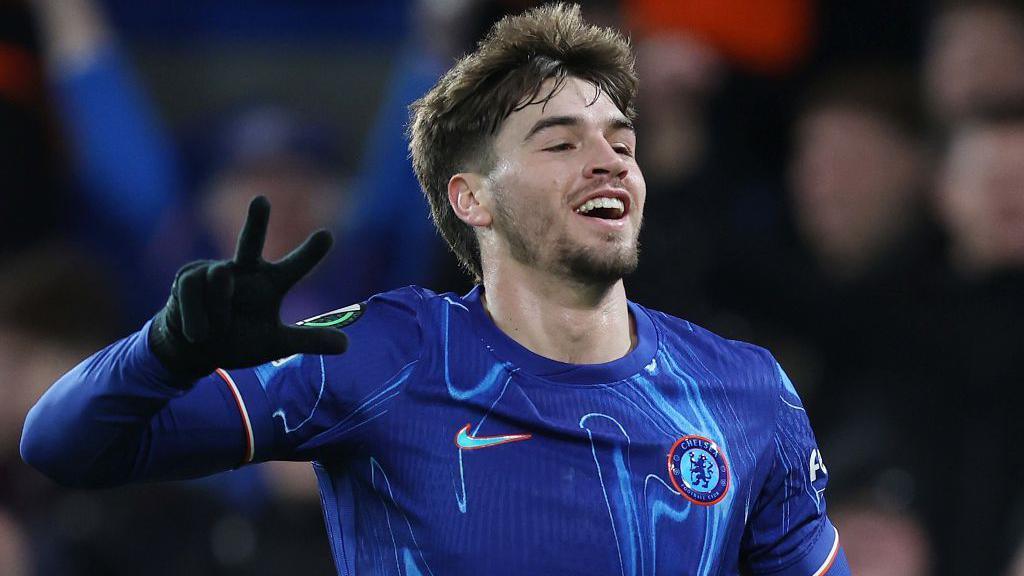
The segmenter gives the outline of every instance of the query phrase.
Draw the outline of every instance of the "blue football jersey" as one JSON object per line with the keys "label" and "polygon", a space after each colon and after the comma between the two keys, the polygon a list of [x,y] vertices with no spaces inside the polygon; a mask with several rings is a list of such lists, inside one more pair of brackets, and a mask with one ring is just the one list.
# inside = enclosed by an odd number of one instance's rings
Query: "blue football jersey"
{"label": "blue football jersey", "polygon": [[797,392],[772,356],[757,346],[726,340],[687,322],[629,303],[638,343],[626,356],[606,364],[576,365],[549,360],[524,348],[498,329],[482,306],[480,287],[463,297],[408,287],[305,321],[307,325],[345,328],[350,350],[338,356],[298,355],[248,369],[219,370],[185,390],[168,385],[170,375],[148,348],[148,327],[94,354],[53,384],[27,416],[21,446],[23,458],[59,482],[87,487],[200,476],[244,464],[275,459],[312,461],[319,483],[328,534],[339,575],[516,575],[657,576],[757,574],[814,576],[850,574],[836,532],[826,516],[824,496],[828,475]]}
{"label": "blue football jersey", "polygon": [[521,346],[496,327],[481,304],[481,287],[463,297],[410,287],[372,297],[368,302],[307,321],[314,325],[344,325],[351,342],[347,353],[336,356],[295,356],[250,369],[218,373],[236,394],[245,429],[245,460],[312,460],[319,482],[329,538],[339,574],[696,575],[751,573],[804,575],[846,572],[835,529],[826,516],[823,496],[828,475],[797,393],[777,362],[764,349],[719,337],[688,322],[629,303],[638,343],[625,357],[605,364],[573,365],[546,359]]}

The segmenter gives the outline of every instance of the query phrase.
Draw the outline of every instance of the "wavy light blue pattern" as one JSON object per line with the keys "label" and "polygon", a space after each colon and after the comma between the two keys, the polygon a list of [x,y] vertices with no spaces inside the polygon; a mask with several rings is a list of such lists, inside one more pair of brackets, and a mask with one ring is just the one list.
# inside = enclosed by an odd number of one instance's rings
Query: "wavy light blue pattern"
{"label": "wavy light blue pattern", "polygon": [[[371,473],[371,484],[374,488],[378,488],[376,479],[379,474],[383,480],[392,506],[400,513],[406,524],[410,538],[428,574],[434,575],[424,556],[408,518],[401,510],[395,500],[390,481],[383,469],[374,457],[370,457]],[[400,553],[391,519],[388,505],[383,499],[382,492],[378,489],[377,492],[380,496],[385,515],[386,522],[389,530],[393,547],[396,566],[401,576],[402,572],[403,562],[399,561],[400,555],[404,563],[406,576],[413,574],[423,575],[408,548],[403,548]],[[411,566],[415,572],[409,571]]]}

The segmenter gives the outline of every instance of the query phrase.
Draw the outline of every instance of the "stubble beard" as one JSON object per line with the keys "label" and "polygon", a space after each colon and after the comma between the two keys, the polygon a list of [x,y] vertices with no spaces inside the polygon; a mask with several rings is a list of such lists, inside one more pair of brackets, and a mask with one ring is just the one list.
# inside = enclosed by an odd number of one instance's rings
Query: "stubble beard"
{"label": "stubble beard", "polygon": [[564,236],[556,245],[556,260],[571,277],[587,284],[604,284],[609,285],[633,273],[638,266],[639,250],[638,240],[634,237],[630,244],[615,243],[614,235],[610,235],[603,247],[597,248],[571,244]]}
{"label": "stubble beard", "polygon": [[555,273],[584,284],[602,284],[609,285],[632,273],[637,269],[639,257],[639,226],[630,242],[624,243],[616,240],[616,234],[609,234],[602,246],[598,247],[587,246],[574,242],[564,234],[549,241],[554,247],[546,259],[543,253],[543,244],[547,239],[555,221],[553,215],[545,213],[534,219],[521,219],[511,207],[508,195],[504,190],[496,190],[494,228],[504,236],[509,245],[511,256],[517,261],[528,266],[541,266]]}

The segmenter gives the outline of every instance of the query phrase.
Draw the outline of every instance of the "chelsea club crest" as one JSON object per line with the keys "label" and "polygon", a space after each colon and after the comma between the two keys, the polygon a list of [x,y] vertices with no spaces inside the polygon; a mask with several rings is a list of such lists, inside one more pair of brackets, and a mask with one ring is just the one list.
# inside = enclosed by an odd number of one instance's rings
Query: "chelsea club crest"
{"label": "chelsea club crest", "polygon": [[677,440],[668,452],[668,466],[669,476],[676,489],[691,502],[705,507],[718,503],[727,493],[730,482],[730,473],[728,463],[723,453],[714,441],[698,435],[687,435]]}

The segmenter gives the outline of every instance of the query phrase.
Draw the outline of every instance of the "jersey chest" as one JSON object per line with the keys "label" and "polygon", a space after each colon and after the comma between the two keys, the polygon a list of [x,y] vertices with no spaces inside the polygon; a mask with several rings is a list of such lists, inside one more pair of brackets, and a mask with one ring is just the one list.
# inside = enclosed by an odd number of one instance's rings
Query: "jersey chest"
{"label": "jersey chest", "polygon": [[572,385],[542,381],[483,355],[453,363],[425,364],[390,405],[386,415],[367,425],[331,472],[344,479],[359,540],[359,559],[369,566],[393,558],[414,563],[424,574],[456,572],[459,566],[492,573],[629,574],[685,574],[734,572],[746,517],[760,482],[759,455],[768,440],[750,432],[756,428],[729,416],[730,403],[744,401],[723,389],[675,372],[671,358],[660,354],[644,373],[614,384]]}

